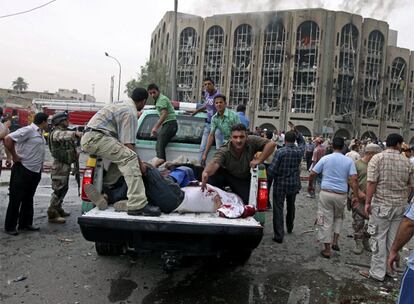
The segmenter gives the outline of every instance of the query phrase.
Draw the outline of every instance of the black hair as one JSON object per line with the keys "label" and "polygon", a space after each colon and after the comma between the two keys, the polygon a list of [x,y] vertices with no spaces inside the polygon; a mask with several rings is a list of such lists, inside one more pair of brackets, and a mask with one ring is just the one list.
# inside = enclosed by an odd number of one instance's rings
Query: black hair
{"label": "black hair", "polygon": [[236,111],[237,112],[243,112],[243,114],[246,110],[246,106],[242,104],[241,104],[237,106]]}
{"label": "black hair", "polygon": [[39,125],[44,122],[48,120],[48,115],[42,112],[38,112],[40,113],[35,114],[33,122],[34,124]]}
{"label": "black hair", "polygon": [[345,140],[341,137],[334,137],[332,141],[332,146],[334,150],[342,150],[345,144]]}
{"label": "black hair", "polygon": [[238,131],[243,131],[247,132],[247,129],[245,125],[240,123],[238,124],[236,124],[231,127],[231,132]]}
{"label": "black hair", "polygon": [[222,98],[225,103],[226,103],[226,97],[223,95],[219,94],[214,97],[214,101],[218,98]]}
{"label": "black hair", "polygon": [[131,95],[131,99],[135,102],[139,102],[147,99],[148,97],[148,91],[143,88],[139,87],[134,89]]}
{"label": "black hair", "polygon": [[210,77],[205,77],[203,81],[203,82],[210,81],[214,86],[215,84],[212,78]]}
{"label": "black hair", "polygon": [[285,138],[285,142],[292,143],[294,143],[296,141],[297,137],[296,133],[293,131],[288,131],[287,133],[286,131]]}
{"label": "black hair", "polygon": [[2,117],[3,113],[3,109],[4,108],[0,107],[0,114]]}
{"label": "black hair", "polygon": [[268,139],[272,139],[273,135],[273,132],[270,130],[269,130],[265,132],[266,134],[266,138]]}
{"label": "black hair", "polygon": [[393,134],[389,134],[386,139],[386,146],[389,147],[394,147],[398,145],[396,144],[402,144],[404,140],[402,136],[401,135],[396,133],[391,133]]}
{"label": "black hair", "polygon": [[158,86],[154,83],[150,84],[149,84],[147,88],[148,92],[150,90],[157,90],[159,93],[159,89]]}

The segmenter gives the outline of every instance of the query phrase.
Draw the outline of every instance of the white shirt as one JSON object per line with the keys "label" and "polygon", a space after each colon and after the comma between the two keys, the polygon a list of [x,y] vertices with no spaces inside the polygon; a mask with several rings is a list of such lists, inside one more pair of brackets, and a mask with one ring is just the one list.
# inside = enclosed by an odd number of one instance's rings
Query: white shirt
{"label": "white shirt", "polygon": [[21,158],[21,162],[24,167],[29,170],[33,172],[41,172],[45,156],[45,140],[43,136],[39,127],[33,123],[31,125],[23,127],[9,134],[10,138],[16,143],[15,147],[17,155]]}
{"label": "white shirt", "polygon": [[361,157],[359,153],[353,150],[351,151],[347,153],[346,152],[346,156],[351,158],[354,162],[360,159],[361,159]]}

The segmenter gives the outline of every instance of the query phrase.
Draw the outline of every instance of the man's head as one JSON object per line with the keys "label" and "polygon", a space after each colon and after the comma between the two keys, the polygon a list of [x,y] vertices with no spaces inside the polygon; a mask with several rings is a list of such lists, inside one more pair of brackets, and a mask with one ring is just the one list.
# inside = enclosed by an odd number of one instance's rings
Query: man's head
{"label": "man's head", "polygon": [[34,118],[33,123],[39,127],[39,128],[43,130],[47,128],[48,124],[48,115],[44,113],[40,112],[34,116]]}
{"label": "man's head", "polygon": [[237,106],[236,111],[237,112],[241,112],[245,113],[246,109],[246,106],[242,104],[241,104]]}
{"label": "man's head", "polygon": [[155,84],[153,83],[149,85],[147,89],[149,95],[155,100],[159,97],[160,93],[158,86]]}
{"label": "man's head", "polygon": [[342,150],[344,147],[345,142],[343,138],[339,137],[334,137],[336,138],[333,138],[332,142],[332,146],[335,151],[342,151]]}
{"label": "man's head", "polygon": [[297,136],[295,132],[293,131],[288,131],[287,133],[286,131],[285,138],[285,143],[291,143],[289,144],[295,143],[295,142],[297,138]]}
{"label": "man's head", "polygon": [[375,144],[368,144],[365,148],[365,152],[364,157],[365,161],[369,162],[374,155],[378,153],[382,152],[382,148],[379,145]]}
{"label": "man's head", "polygon": [[206,77],[203,82],[204,90],[208,92],[210,94],[214,93],[215,91],[215,86],[214,82],[210,77]]}
{"label": "man's head", "polygon": [[59,125],[64,127],[68,127],[69,124],[68,119],[68,114],[65,112],[57,112],[52,118],[52,124],[53,126],[57,126]]}
{"label": "man's head", "polygon": [[314,143],[318,146],[322,144],[323,143],[323,139],[321,137],[317,137],[314,141]]}
{"label": "man's head", "polygon": [[225,109],[227,104],[226,101],[226,97],[223,95],[218,95],[214,97],[214,102],[217,112],[219,112],[221,114],[223,113]]}
{"label": "man's head", "polygon": [[247,138],[247,131],[246,127],[242,124],[237,124],[232,126],[231,131],[231,136],[230,141],[233,147],[236,151],[242,151],[244,148],[246,144]]}
{"label": "man's head", "polygon": [[386,139],[386,144],[387,148],[392,148],[398,150],[400,150],[403,142],[404,141],[402,136],[401,135],[396,133],[391,133],[393,134],[388,135]]}
{"label": "man's head", "polygon": [[148,92],[143,88],[137,87],[139,88],[135,88],[132,93],[131,98],[133,100],[138,111],[140,111],[144,108],[146,101],[148,97]]}

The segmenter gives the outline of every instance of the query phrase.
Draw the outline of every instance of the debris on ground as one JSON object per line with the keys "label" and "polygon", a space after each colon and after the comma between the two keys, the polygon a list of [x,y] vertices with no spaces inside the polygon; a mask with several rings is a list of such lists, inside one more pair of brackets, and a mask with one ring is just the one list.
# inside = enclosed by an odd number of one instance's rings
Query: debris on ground
{"label": "debris on ground", "polygon": [[60,237],[57,237],[58,240],[64,243],[71,243],[75,241],[72,239]]}
{"label": "debris on ground", "polygon": [[10,286],[10,283],[14,282],[18,282],[23,281],[27,279],[27,276],[21,275],[23,276],[18,276],[18,277],[12,280],[9,280],[8,283]]}

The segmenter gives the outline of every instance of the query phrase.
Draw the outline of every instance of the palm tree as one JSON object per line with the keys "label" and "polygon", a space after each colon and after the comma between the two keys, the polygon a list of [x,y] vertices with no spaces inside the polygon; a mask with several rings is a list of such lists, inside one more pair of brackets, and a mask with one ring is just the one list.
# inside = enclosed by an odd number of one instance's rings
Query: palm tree
{"label": "palm tree", "polygon": [[12,84],[13,90],[20,92],[24,91],[28,89],[28,84],[22,77],[18,77]]}

